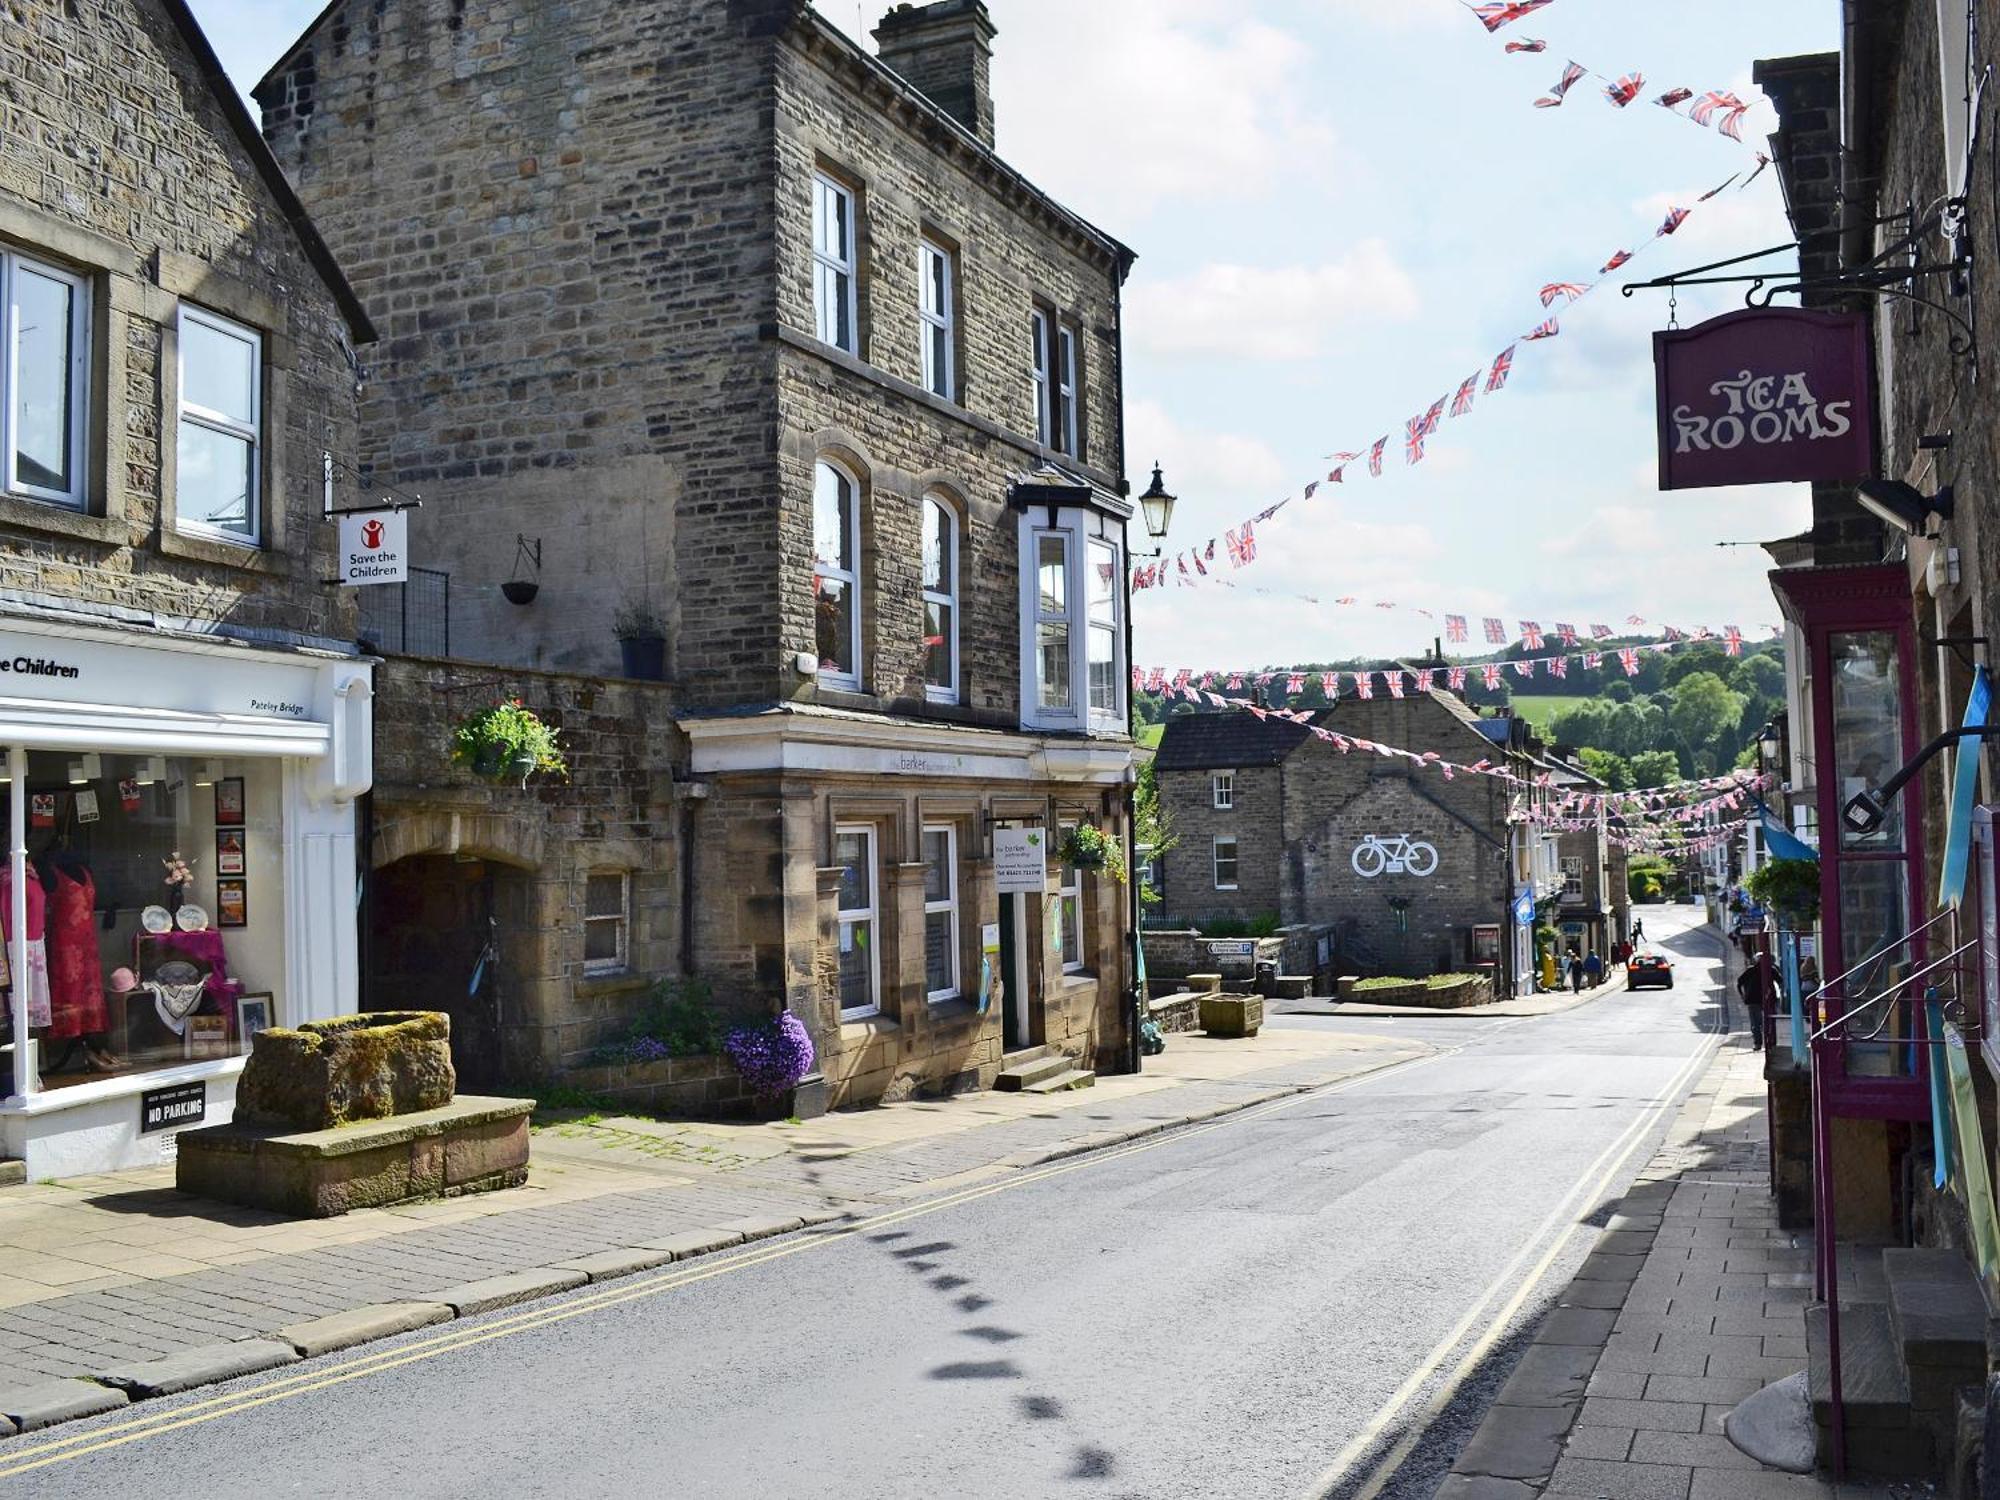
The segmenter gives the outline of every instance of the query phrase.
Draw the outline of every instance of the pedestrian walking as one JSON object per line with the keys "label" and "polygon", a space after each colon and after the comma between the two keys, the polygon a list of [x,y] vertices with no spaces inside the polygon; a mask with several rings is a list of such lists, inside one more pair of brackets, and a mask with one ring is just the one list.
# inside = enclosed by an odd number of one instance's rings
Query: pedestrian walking
{"label": "pedestrian walking", "polygon": [[1569,960],[1569,977],[1573,992],[1580,994],[1584,988],[1585,972],[1585,963],[1572,949]]}
{"label": "pedestrian walking", "polygon": [[1754,959],[1744,969],[1737,981],[1738,993],[1745,1007],[1755,1050],[1762,1050],[1764,1045],[1763,1015],[1765,1004],[1765,988],[1762,962]]}
{"label": "pedestrian walking", "polygon": [[1587,954],[1584,960],[1584,971],[1589,987],[1595,988],[1602,983],[1604,975],[1604,965],[1600,956],[1593,947]]}
{"label": "pedestrian walking", "polygon": [[1635,945],[1644,939],[1643,920],[1635,920],[1632,926],[1631,939]]}

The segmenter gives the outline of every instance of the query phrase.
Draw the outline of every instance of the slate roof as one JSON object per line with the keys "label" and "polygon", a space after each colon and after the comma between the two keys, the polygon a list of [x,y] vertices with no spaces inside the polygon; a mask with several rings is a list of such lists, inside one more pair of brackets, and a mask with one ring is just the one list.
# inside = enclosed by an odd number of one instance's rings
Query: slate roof
{"label": "slate roof", "polygon": [[1153,763],[1158,771],[1227,769],[1277,765],[1311,737],[1310,728],[1278,717],[1260,720],[1246,711],[1234,711],[1191,714],[1169,719]]}

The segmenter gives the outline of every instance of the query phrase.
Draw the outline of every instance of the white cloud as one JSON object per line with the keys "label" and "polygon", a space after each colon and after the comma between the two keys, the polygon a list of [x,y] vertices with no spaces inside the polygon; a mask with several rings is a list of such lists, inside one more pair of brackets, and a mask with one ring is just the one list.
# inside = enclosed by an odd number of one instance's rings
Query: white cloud
{"label": "white cloud", "polygon": [[1403,320],[1415,316],[1421,302],[1414,282],[1379,238],[1359,242],[1344,257],[1315,266],[1260,267],[1222,263],[1208,264],[1184,277],[1150,280],[1136,276],[1127,294],[1129,336],[1136,350],[1163,355],[1305,361],[1325,355],[1342,324],[1362,320]]}
{"label": "white cloud", "polygon": [[1280,496],[1291,476],[1275,451],[1261,440],[1236,434],[1196,431],[1183,426],[1155,399],[1132,398],[1126,403],[1128,468],[1137,476],[1146,472],[1155,461],[1165,466],[1170,490],[1189,499],[1175,524],[1175,541],[1184,543],[1204,520],[1216,522],[1216,529],[1238,523],[1246,503],[1252,512]]}

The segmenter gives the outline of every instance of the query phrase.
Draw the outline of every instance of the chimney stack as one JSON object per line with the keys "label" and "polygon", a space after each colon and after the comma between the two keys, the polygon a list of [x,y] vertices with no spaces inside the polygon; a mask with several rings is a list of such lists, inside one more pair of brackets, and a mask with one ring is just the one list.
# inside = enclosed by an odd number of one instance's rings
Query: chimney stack
{"label": "chimney stack", "polygon": [[994,120],[990,84],[991,41],[996,31],[983,0],[936,0],[928,5],[900,4],[886,14],[874,32],[880,60],[947,114],[951,115],[990,148],[994,142]]}

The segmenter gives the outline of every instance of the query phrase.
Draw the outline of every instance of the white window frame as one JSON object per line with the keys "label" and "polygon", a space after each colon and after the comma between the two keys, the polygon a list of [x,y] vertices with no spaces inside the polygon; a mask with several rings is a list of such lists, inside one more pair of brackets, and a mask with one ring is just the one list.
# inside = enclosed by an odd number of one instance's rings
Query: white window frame
{"label": "white window frame", "polygon": [[[90,390],[91,308],[86,279],[35,257],[0,251],[0,491],[77,510],[86,508],[88,411]],[[20,268],[70,287],[74,310],[68,355],[71,401],[67,442],[71,488],[65,492],[29,483],[17,477],[16,393],[19,388],[19,313],[15,281]]]}
{"label": "white window frame", "polygon": [[1054,425],[1060,451],[1072,457],[1079,456],[1079,399],[1077,329],[1058,319],[1056,327],[1056,377],[1055,393],[1057,404]]}
{"label": "white window frame", "polygon": [[[614,957],[593,959],[585,957],[584,974],[593,975],[625,972],[630,966],[631,876],[627,870],[590,870],[586,876],[584,911],[584,926],[586,937],[593,924],[612,924],[616,937],[616,951]],[[604,878],[616,878],[619,882],[619,902],[617,912],[612,914],[591,914],[589,907],[589,881]]]}
{"label": "white window frame", "polygon": [[[815,172],[813,186],[812,224],[813,292],[816,336],[827,344],[859,356],[858,283],[858,198],[854,191],[823,172]],[[821,270],[833,273],[844,305],[832,311],[844,313],[848,335],[847,343],[826,335],[839,332],[837,320],[831,320],[821,298]],[[845,205],[843,243],[830,247],[821,244],[821,224],[831,224],[831,217],[822,212],[822,196],[835,198]]]}
{"label": "white window frame", "polygon": [[1563,879],[1563,895],[1565,899],[1581,900],[1584,896],[1583,883],[1583,871],[1584,861],[1581,856],[1561,856],[1559,860],[1560,869]]}
{"label": "white window frame", "polygon": [[[816,544],[814,550],[814,579],[829,578],[846,584],[853,671],[844,672],[822,668],[817,675],[819,684],[844,691],[860,691],[863,672],[861,589],[860,515],[863,491],[859,479],[847,465],[823,454],[815,460],[812,505],[816,508],[818,468],[825,467],[846,481],[853,493],[847,519],[850,566],[844,570],[818,558]],[[812,523],[816,533],[816,513]]]}
{"label": "white window frame", "polygon": [[1053,445],[1053,356],[1054,342],[1053,321],[1049,313],[1038,307],[1031,310],[1031,349],[1032,385],[1035,408],[1035,430],[1037,439],[1044,447]]}
{"label": "white window frame", "polygon": [[880,940],[881,932],[877,829],[870,824],[836,825],[835,832],[835,851],[841,838],[858,834],[864,839],[868,895],[867,908],[841,909],[836,912],[836,934],[840,924],[866,921],[869,930],[868,953],[870,999],[868,1004],[850,1009],[843,1004],[840,1012],[842,1021],[863,1019],[881,1014]]}
{"label": "white window frame", "polygon": [[[1065,861],[1058,864],[1058,925],[1061,967],[1064,974],[1076,974],[1086,969],[1083,945],[1084,911],[1082,872]],[[1059,846],[1067,842],[1068,834],[1078,826],[1072,822],[1059,825]],[[1071,928],[1070,914],[1074,910],[1076,924]]]}
{"label": "white window frame", "polygon": [[950,981],[946,989],[926,991],[928,1002],[937,1003],[958,999],[962,993],[959,914],[958,839],[956,827],[948,823],[923,826],[922,835],[944,834],[946,841],[946,899],[939,901],[925,900],[924,907],[927,946],[929,917],[945,913],[949,918],[948,952],[950,963]]}
{"label": "white window frame", "polygon": [[1217,810],[1233,810],[1234,806],[1233,770],[1231,771],[1219,771],[1212,774],[1212,807]]}
{"label": "white window frame", "polygon": [[[1124,628],[1128,588],[1120,522],[1086,506],[1057,507],[1054,526],[1022,524],[1020,531],[1021,718],[1024,727],[1075,730],[1081,727],[1103,734],[1124,734],[1127,728],[1126,707],[1130,687]],[[1112,645],[1111,706],[1094,708],[1090,701],[1089,649],[1092,627],[1089,612],[1089,579],[1083,570],[1091,566],[1094,545],[1108,551],[1112,569],[1114,621],[1109,630]],[[1064,619],[1069,627],[1071,702],[1067,708],[1043,708],[1040,704],[1039,624]],[[1069,574],[1065,616],[1042,615],[1039,582],[1039,545],[1042,538],[1054,535],[1064,537]],[[1045,513],[1039,505],[1034,508],[1037,519]]]}
{"label": "white window frame", "polygon": [[[955,308],[957,259],[954,253],[927,236],[919,241],[919,288],[918,307],[922,384],[927,391],[947,401],[954,401],[956,393],[955,364]],[[927,306],[933,284],[932,268],[934,263],[942,268],[941,306],[934,308]],[[943,334],[943,368],[937,369],[933,351],[933,332]]]}
{"label": "white window frame", "polygon": [[[262,546],[263,415],[264,339],[257,330],[199,307],[182,302],[176,324],[178,409],[173,441],[178,446],[180,427],[188,423],[251,443],[246,511],[250,526],[247,534],[187,517],[182,511],[177,463],[176,492],[172,499],[175,530],[252,549]],[[189,402],[185,372],[186,328],[192,323],[251,345],[253,369],[250,387],[252,415],[249,425]]]}
{"label": "white window frame", "polygon": [[936,492],[926,495],[923,503],[925,507],[936,507],[943,517],[947,542],[947,564],[943,589],[923,587],[922,594],[925,604],[936,604],[948,609],[949,629],[944,645],[947,654],[949,685],[926,682],[927,701],[944,704],[956,704],[959,700],[960,663],[959,652],[960,625],[961,529],[956,507]]}
{"label": "white window frame", "polygon": [[[1216,891],[1234,891],[1239,889],[1240,869],[1240,847],[1238,835],[1214,835],[1212,841],[1212,884]],[[1228,858],[1232,878],[1225,884],[1222,879],[1223,845],[1229,848]]]}

